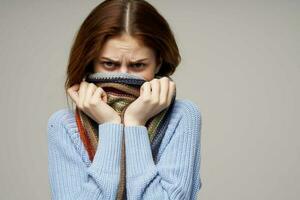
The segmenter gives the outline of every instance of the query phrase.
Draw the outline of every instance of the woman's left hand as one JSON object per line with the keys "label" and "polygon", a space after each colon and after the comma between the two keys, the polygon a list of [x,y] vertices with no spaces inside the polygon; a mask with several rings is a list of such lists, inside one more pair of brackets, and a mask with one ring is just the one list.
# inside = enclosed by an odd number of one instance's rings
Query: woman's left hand
{"label": "woman's left hand", "polygon": [[127,107],[124,114],[124,125],[128,126],[133,125],[131,126],[138,125],[144,125],[149,119],[157,114],[170,105],[173,95],[175,91],[175,83],[167,77],[163,77],[159,79],[155,78],[150,81],[146,81],[140,88],[140,96]]}

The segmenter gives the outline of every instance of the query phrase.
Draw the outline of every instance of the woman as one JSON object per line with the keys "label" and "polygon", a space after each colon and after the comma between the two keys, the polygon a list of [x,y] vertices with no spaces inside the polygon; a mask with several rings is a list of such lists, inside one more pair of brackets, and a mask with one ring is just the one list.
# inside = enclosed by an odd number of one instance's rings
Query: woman
{"label": "woman", "polygon": [[[187,99],[181,100],[173,98],[175,94],[175,84],[169,76],[173,74],[180,61],[179,51],[169,25],[156,9],[147,2],[142,0],[107,0],[98,5],[89,15],[82,24],[71,50],[65,85],[66,92],[78,109],[77,116],[72,109],[62,109],[55,112],[49,117],[48,126],[49,173],[52,199],[154,199],[180,199],[194,200],[202,185],[200,174],[200,138],[201,120],[200,111],[195,103]],[[95,83],[86,81],[87,74],[99,75],[112,73],[126,75],[128,79],[138,77],[144,80],[143,84],[138,88],[139,94],[134,100],[127,104],[121,115],[112,106],[108,105],[108,91]],[[162,113],[166,114],[167,125],[159,144],[155,159],[148,133],[150,132],[149,122]],[[79,117],[85,115],[96,125],[99,138],[93,157],[89,157],[90,151],[83,139],[84,132]],[[126,152],[126,164],[122,165],[122,157]],[[126,181],[126,186],[122,187],[121,181]],[[163,112],[171,108],[169,113]]]}

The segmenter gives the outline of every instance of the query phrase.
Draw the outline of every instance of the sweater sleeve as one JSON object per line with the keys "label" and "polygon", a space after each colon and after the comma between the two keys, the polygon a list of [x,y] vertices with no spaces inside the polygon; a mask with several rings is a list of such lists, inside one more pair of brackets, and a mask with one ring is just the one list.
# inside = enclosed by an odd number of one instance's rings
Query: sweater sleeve
{"label": "sweater sleeve", "polygon": [[57,112],[48,119],[48,169],[52,200],[102,200],[115,199],[119,180],[119,167],[121,155],[122,128],[123,124],[105,123],[99,125],[99,133],[100,141],[93,161],[89,167],[85,164],[79,154],[71,140],[63,121],[66,115],[62,112]]}
{"label": "sweater sleeve", "polygon": [[201,126],[200,111],[194,103],[188,100],[186,104],[182,107],[181,117],[171,139],[161,155],[160,159],[156,165],[153,160],[147,128],[141,125],[131,126],[125,126],[126,162],[127,193],[129,200],[149,200],[156,199],[165,200],[169,199],[176,200],[193,200],[197,198],[196,193],[201,188],[200,169],[200,130]]}

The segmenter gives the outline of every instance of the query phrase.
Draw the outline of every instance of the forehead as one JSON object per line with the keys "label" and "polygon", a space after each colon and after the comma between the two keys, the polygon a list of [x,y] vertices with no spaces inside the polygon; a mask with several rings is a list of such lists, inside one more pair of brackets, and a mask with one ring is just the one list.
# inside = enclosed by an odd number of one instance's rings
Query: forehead
{"label": "forehead", "polygon": [[104,43],[103,47],[100,52],[100,56],[104,56],[117,59],[124,56],[128,56],[134,59],[136,58],[137,59],[142,56],[152,56],[154,55],[154,51],[150,48],[144,45],[143,42],[136,39],[128,35],[110,38]]}

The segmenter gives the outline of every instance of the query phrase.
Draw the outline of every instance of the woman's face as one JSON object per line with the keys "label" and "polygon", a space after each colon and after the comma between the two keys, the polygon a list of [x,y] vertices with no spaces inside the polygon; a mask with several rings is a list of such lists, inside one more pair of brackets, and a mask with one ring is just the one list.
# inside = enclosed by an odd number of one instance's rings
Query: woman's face
{"label": "woman's face", "polygon": [[152,80],[159,69],[156,62],[155,53],[152,49],[147,47],[134,38],[126,34],[121,35],[123,36],[111,38],[107,40],[94,64],[94,72],[124,72],[144,77],[148,81]]}

